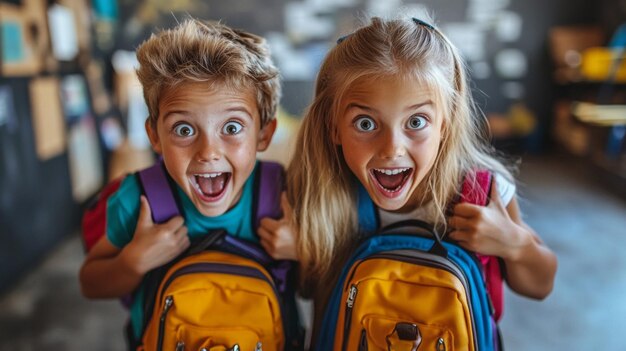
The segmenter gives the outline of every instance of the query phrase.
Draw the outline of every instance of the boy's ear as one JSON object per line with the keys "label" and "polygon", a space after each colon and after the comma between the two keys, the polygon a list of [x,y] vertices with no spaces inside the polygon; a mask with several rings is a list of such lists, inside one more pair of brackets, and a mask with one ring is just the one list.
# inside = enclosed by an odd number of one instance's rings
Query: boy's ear
{"label": "boy's ear", "polygon": [[152,148],[156,153],[161,154],[162,152],[157,131],[153,128],[150,118],[148,117],[145,122],[145,126],[146,132],[150,141]]}
{"label": "boy's ear", "polygon": [[257,151],[261,152],[266,150],[268,147],[276,130],[277,124],[277,119],[275,118],[266,123],[266,125],[261,128],[259,138],[257,145]]}

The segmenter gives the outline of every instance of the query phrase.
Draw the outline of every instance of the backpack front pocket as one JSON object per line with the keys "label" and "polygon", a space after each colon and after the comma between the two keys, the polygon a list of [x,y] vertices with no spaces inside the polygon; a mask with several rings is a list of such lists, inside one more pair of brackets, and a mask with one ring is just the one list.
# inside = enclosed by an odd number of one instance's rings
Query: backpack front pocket
{"label": "backpack front pocket", "polygon": [[[205,328],[186,325],[180,327],[176,332],[176,342],[174,348],[164,348],[164,350],[188,351],[213,350],[251,350],[251,351],[264,349],[259,335],[253,330],[243,327],[219,328]],[[272,347],[265,347],[266,350]]]}
{"label": "backpack front pocket", "polygon": [[451,332],[443,326],[431,325],[410,321],[392,319],[384,316],[368,315],[363,318],[361,325],[363,327],[359,344],[359,351],[378,351],[382,350],[386,351],[390,350],[401,351],[427,350],[438,351],[449,351],[454,350],[453,345],[453,337]]}
{"label": "backpack front pocket", "polygon": [[[341,300],[346,302],[337,320],[336,335],[342,335],[335,338],[334,350],[387,350],[418,350],[403,339],[409,339],[410,325],[414,325],[421,334],[422,338],[420,350],[440,351],[453,349],[474,351],[473,326],[471,315],[471,308],[466,302],[467,296],[461,276],[453,273],[451,268],[440,266],[439,262],[419,262],[412,257],[382,255],[361,261],[353,270]],[[395,348],[387,345],[387,336],[392,345],[401,345]],[[394,329],[400,330],[394,335]],[[425,343],[430,346],[424,348]]]}
{"label": "backpack front pocket", "polygon": [[151,319],[143,339],[146,350],[168,351],[199,350],[253,350],[275,351],[282,350],[285,341],[281,302],[278,298],[276,288],[264,268],[249,260],[218,252],[205,252],[174,267],[164,279],[161,286]]}

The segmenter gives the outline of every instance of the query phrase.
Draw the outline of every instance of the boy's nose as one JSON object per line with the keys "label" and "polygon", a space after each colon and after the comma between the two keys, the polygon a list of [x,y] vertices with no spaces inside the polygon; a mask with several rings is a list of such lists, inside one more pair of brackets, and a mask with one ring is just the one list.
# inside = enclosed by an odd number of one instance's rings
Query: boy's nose
{"label": "boy's nose", "polygon": [[208,162],[218,160],[221,158],[222,152],[221,145],[219,141],[209,137],[204,137],[198,144],[196,152],[196,156],[199,162]]}
{"label": "boy's nose", "polygon": [[389,132],[381,139],[380,157],[387,159],[393,159],[401,157],[406,155],[406,148],[403,142],[402,137],[399,133]]}

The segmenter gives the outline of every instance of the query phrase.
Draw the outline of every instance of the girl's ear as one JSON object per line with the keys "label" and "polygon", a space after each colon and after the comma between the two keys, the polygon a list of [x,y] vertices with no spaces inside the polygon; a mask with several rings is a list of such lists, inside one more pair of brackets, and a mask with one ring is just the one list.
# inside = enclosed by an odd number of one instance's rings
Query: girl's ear
{"label": "girl's ear", "polygon": [[145,122],[145,126],[146,132],[150,141],[153,151],[160,155],[162,152],[161,146],[157,131],[156,131],[151,122],[151,121],[150,117],[148,117]]}
{"label": "girl's ear", "polygon": [[340,146],[341,146],[341,139],[339,135],[339,129],[333,126],[331,132],[330,131],[331,135],[332,141],[335,145]]}
{"label": "girl's ear", "polygon": [[269,146],[276,129],[277,125],[277,120],[278,119],[274,118],[261,128],[257,145],[257,151],[261,152],[266,150]]}
{"label": "girl's ear", "polygon": [[442,121],[440,128],[440,134],[441,136],[440,141],[440,145],[444,144],[448,137],[449,132],[448,129],[448,123],[447,119],[444,118]]}

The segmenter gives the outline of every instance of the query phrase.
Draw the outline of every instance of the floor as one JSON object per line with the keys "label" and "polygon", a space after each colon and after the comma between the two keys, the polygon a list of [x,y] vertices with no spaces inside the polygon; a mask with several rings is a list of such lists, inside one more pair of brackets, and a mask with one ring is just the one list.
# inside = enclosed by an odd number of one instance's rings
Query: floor
{"label": "floor", "polygon": [[[521,182],[522,206],[528,223],[535,228],[544,240],[558,254],[559,266],[554,291],[546,300],[539,302],[519,297],[507,292],[505,314],[501,326],[507,350],[590,350],[595,349],[626,350],[623,339],[626,323],[626,201],[607,188],[581,164],[565,157],[552,156],[541,158],[529,158],[524,160],[520,177]],[[77,279],[77,273],[83,257],[80,241],[75,237],[69,239],[53,251],[41,266],[17,285],[14,290],[0,297],[0,351],[55,350],[71,351],[88,349],[92,351],[112,351],[125,349],[121,327],[127,316],[117,301],[88,301],[80,295]]]}

